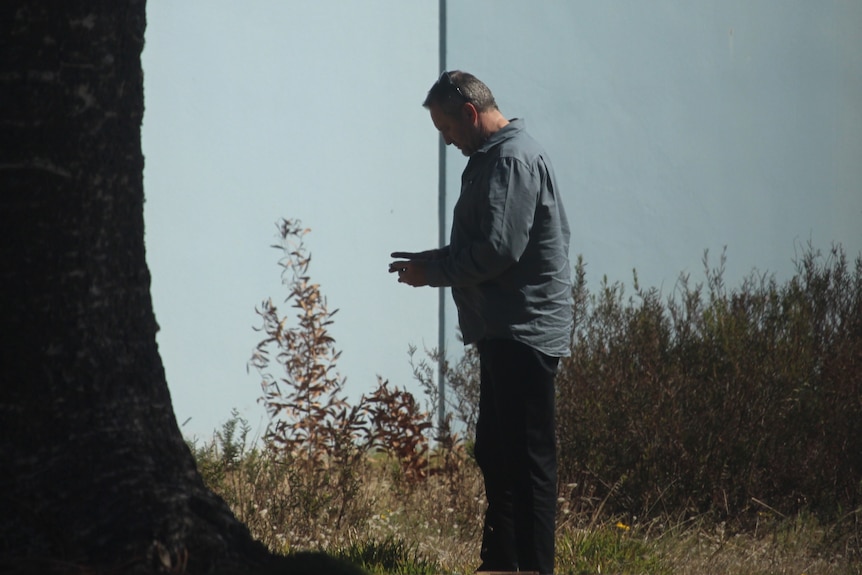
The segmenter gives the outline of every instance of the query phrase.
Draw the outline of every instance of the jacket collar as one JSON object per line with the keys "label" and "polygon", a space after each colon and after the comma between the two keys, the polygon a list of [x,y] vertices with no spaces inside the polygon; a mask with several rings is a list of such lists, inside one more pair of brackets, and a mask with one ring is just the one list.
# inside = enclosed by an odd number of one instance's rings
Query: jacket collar
{"label": "jacket collar", "polygon": [[494,133],[480,146],[476,153],[485,153],[495,146],[513,137],[525,129],[525,123],[523,119],[517,118],[512,118],[507,125]]}

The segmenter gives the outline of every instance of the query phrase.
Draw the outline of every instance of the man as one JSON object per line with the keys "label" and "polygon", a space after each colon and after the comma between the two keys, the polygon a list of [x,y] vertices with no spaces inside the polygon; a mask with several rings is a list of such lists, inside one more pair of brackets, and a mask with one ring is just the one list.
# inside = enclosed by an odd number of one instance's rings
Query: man
{"label": "man", "polygon": [[571,276],[568,256],[569,228],[554,174],[544,150],[526,133],[523,120],[504,118],[487,86],[469,73],[454,71],[443,73],[430,90],[423,104],[429,110],[432,122],[446,142],[459,148],[469,159],[462,175],[462,187],[454,212],[449,246],[417,253],[393,252],[389,271],[398,273],[398,281],[413,286],[450,286],[456,304],[464,343],[477,345],[481,368],[480,402],[474,453],[484,476],[487,504],[479,571],[534,571],[544,574],[553,573],[557,467],[554,419],[554,378],[560,357],[569,354],[572,328]]}

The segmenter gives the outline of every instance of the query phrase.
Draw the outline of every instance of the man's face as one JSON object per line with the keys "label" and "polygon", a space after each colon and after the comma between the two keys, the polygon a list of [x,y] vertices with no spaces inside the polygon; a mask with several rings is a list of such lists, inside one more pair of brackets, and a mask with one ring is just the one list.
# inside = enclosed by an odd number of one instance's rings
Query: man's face
{"label": "man's face", "polygon": [[471,120],[470,116],[462,109],[459,115],[450,115],[445,113],[439,105],[433,104],[429,106],[429,110],[433,124],[438,130],[447,145],[454,144],[466,157],[475,153],[481,144],[478,137],[478,131]]}

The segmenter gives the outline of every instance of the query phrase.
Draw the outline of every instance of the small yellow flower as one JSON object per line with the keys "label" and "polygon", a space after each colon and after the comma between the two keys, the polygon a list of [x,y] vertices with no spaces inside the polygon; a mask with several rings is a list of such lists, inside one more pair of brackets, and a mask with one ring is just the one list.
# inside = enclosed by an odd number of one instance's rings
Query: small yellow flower
{"label": "small yellow flower", "polygon": [[620,521],[618,521],[615,526],[619,529],[623,531],[629,531],[631,527],[627,525]]}

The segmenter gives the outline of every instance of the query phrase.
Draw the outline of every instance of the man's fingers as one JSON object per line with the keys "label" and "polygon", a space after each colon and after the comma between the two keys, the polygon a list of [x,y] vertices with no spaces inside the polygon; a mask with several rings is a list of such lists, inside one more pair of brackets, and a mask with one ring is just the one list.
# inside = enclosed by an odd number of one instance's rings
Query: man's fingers
{"label": "man's fingers", "polygon": [[394,258],[408,259],[412,259],[419,255],[418,253],[410,252],[393,252],[390,256]]}
{"label": "man's fingers", "polygon": [[403,261],[399,261],[397,262],[393,262],[389,264],[389,272],[391,273],[398,272],[406,270],[406,267],[409,262]]}

